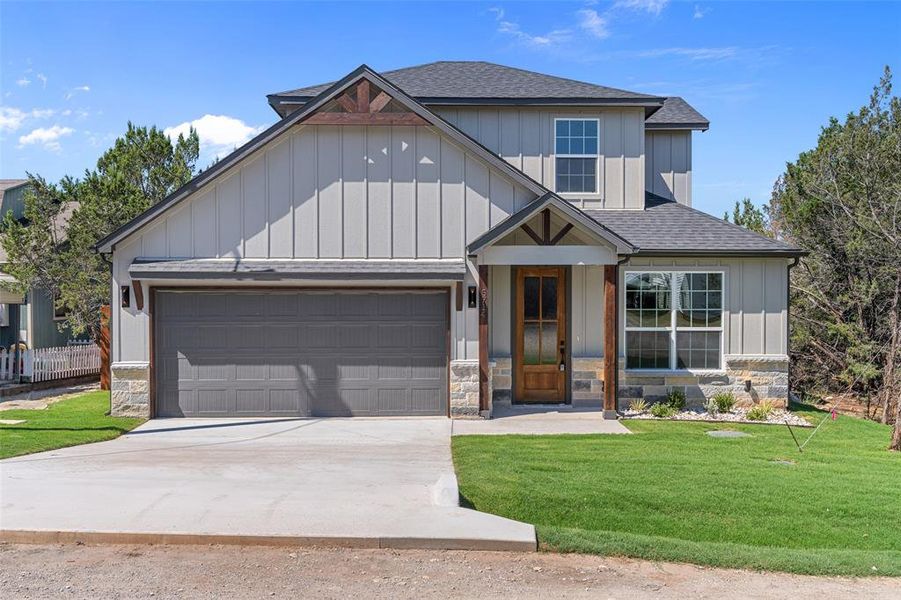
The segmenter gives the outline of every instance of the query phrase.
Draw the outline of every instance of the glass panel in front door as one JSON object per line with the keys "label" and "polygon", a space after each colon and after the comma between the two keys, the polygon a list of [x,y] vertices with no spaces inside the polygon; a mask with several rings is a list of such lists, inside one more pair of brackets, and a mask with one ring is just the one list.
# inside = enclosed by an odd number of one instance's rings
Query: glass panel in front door
{"label": "glass panel in front door", "polygon": [[555,364],[557,360],[558,328],[557,318],[558,280],[556,276],[529,276],[524,278],[523,287],[523,365]]}

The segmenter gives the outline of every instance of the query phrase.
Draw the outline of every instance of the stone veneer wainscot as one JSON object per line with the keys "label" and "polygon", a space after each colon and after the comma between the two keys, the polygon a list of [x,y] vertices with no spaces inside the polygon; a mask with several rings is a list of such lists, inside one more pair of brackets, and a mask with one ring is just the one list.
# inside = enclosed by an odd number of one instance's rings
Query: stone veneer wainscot
{"label": "stone veneer wainscot", "polygon": [[111,364],[111,415],[116,416],[150,418],[150,397],[149,364],[142,362],[123,362]]}
{"label": "stone veneer wainscot", "polygon": [[[788,402],[788,378],[789,358],[783,355],[725,355],[726,370],[706,373],[677,372],[662,373],[630,371],[621,370],[619,374],[618,404],[620,410],[626,409],[631,400],[641,398],[651,402],[661,401],[672,390],[683,390],[689,407],[701,407],[707,399],[722,391],[732,392],[739,406],[745,406],[764,401],[773,402],[777,407],[784,408]],[[746,381],[750,381],[750,391],[746,387]]]}

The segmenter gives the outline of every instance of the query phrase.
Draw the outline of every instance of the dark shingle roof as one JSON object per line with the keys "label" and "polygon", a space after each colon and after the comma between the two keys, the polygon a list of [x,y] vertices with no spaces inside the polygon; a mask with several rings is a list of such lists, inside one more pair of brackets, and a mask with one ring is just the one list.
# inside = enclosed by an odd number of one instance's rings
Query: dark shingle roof
{"label": "dark shingle roof", "polygon": [[647,193],[645,210],[623,210],[611,209],[597,210],[585,209],[586,214],[640,248],[638,254],[729,255],[774,255],[797,256],[803,254],[801,250],[789,244],[762,236],[737,225],[722,220],[703,212]]}
{"label": "dark shingle roof", "polygon": [[[520,69],[482,61],[441,61],[380,73],[389,81],[424,104],[495,103],[586,104],[635,103],[647,106],[647,112],[656,111],[645,121],[650,128],[708,129],[709,121],[679,97],[663,97],[624,90]],[[285,115],[328,88],[333,83],[325,83],[269,95],[269,102],[279,114]]]}
{"label": "dark shingle roof", "polygon": [[667,97],[662,108],[646,119],[646,128],[650,129],[679,127],[686,128],[699,128],[705,130],[709,127],[709,121],[680,97]]}
{"label": "dark shingle roof", "polygon": [[[481,61],[441,61],[381,73],[386,79],[420,101],[444,99],[537,99],[581,99],[660,102],[663,97],[632,92]],[[331,82],[282,92],[273,96],[310,98],[330,87]]]}

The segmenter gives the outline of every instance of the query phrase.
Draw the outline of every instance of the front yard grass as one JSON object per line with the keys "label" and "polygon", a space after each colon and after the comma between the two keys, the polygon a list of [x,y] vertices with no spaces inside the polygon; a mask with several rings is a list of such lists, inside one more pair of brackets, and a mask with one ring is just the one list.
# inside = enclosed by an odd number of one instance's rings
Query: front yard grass
{"label": "front yard grass", "polygon": [[[831,575],[901,575],[901,454],[885,451],[891,435],[887,426],[842,415],[835,421],[826,423],[800,454],[787,429],[781,426],[625,420],[633,435],[469,436],[453,437],[453,455],[463,500],[479,510],[535,524],[541,546],[544,550],[615,555],[717,566]],[[705,433],[719,428],[749,432],[750,438],[713,438]],[[818,421],[824,413],[807,410],[801,413]],[[797,432],[802,442],[810,433],[810,429]]]}
{"label": "front yard grass", "polygon": [[25,420],[19,424],[0,424],[0,459],[76,445],[113,439],[142,423],[143,419],[111,417],[106,415],[109,410],[109,391],[93,391],[52,404],[45,409],[36,410],[26,409],[0,411],[0,420]]}

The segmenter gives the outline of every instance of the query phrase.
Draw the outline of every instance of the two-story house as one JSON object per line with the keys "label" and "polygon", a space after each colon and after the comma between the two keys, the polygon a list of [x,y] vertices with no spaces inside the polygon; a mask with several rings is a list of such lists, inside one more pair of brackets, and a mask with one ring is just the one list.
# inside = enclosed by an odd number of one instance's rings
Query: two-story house
{"label": "two-story house", "polygon": [[113,262],[112,372],[114,413],[150,416],[488,415],[500,402],[593,405],[611,418],[634,397],[657,399],[676,387],[696,401],[727,388],[746,401],[766,398],[785,402],[788,394],[788,270],[802,252],[691,208],[692,134],[708,129],[708,121],[682,99],[637,93],[481,62],[439,62],[379,74],[364,65],[335,82],[268,96],[281,120],[97,245]]}

